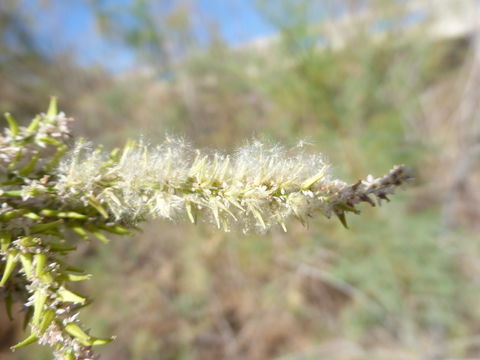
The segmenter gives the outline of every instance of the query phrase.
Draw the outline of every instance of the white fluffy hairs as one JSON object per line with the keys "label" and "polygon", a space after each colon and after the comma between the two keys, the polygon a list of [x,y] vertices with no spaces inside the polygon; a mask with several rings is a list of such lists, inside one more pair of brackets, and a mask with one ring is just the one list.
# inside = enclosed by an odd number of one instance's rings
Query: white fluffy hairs
{"label": "white fluffy hairs", "polygon": [[317,211],[328,217],[335,212],[344,223],[344,211],[358,212],[353,206],[360,201],[373,202],[367,195],[374,194],[382,198],[409,177],[403,171],[395,185],[391,180],[376,184],[373,178],[350,186],[338,180],[332,180],[328,172],[328,165],[322,155],[307,153],[302,145],[290,148],[266,145],[258,141],[251,141],[231,155],[216,152],[208,154],[199,150],[195,150],[182,139],[167,138],[162,144],[154,147],[143,144],[128,143],[122,151],[115,151],[109,155],[100,149],[93,150],[80,142],[59,166],[57,190],[66,201],[78,201],[95,206],[103,216],[119,222],[134,223],[152,217],[175,219],[187,218],[194,223],[199,217],[210,221],[227,232],[235,222],[245,231],[253,229],[264,231],[277,222],[286,231],[286,219],[293,215],[303,223]]}

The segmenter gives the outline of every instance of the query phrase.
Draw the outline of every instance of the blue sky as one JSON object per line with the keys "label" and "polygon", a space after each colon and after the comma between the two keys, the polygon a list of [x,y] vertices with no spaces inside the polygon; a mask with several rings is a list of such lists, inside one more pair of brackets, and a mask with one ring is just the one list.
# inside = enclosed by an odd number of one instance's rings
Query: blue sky
{"label": "blue sky", "polygon": [[274,30],[257,12],[254,5],[254,0],[199,0],[198,4],[202,11],[214,19],[219,25],[220,30],[224,38],[228,43],[233,45],[246,42],[260,36],[272,34]]}
{"label": "blue sky", "polygon": [[[135,57],[133,52],[110,38],[100,36],[97,30],[95,16],[89,3],[93,1],[101,1],[111,7],[116,8],[130,4],[136,0],[47,0],[19,0],[26,11],[34,18],[33,29],[44,51],[55,53],[61,52],[72,54],[79,63],[85,65],[100,64],[115,72],[119,72],[135,66]],[[209,24],[215,23],[223,39],[232,46],[248,42],[258,37],[271,35],[275,33],[275,29],[267,23],[257,11],[255,7],[255,0],[148,0],[162,8],[170,8],[176,4],[186,2],[194,5],[192,15],[194,19],[194,26],[197,34],[201,38]],[[313,7],[306,16],[317,21],[325,14],[321,7]],[[405,19],[405,24],[418,22],[423,20],[425,14],[420,13],[411,15]],[[393,25],[387,21],[379,21],[374,30],[381,30]],[[271,0],[265,3],[274,7],[277,0]]]}
{"label": "blue sky", "polygon": [[[65,51],[74,55],[78,62],[85,65],[99,63],[115,71],[127,69],[134,64],[134,54],[122,46],[100,36],[96,30],[95,18],[91,8],[87,5],[86,0],[51,0],[48,6],[42,6],[42,0],[24,0],[22,3],[24,7],[34,14],[39,14],[32,25],[41,43],[43,49],[48,52]],[[235,45],[249,41],[257,37],[274,33],[274,29],[267,24],[256,11],[253,0],[197,0],[196,5],[198,9],[194,15],[200,26],[205,26],[202,21],[215,22],[224,40],[231,45]],[[115,6],[123,4],[131,0],[108,0],[111,5]],[[174,0],[157,0],[166,3],[174,3]]]}

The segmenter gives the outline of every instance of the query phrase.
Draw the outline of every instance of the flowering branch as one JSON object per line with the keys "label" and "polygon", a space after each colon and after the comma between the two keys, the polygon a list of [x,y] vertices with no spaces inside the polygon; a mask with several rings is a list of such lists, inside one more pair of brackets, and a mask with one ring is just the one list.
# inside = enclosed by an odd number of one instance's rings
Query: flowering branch
{"label": "flowering branch", "polygon": [[328,166],[320,155],[307,154],[299,147],[287,150],[278,146],[268,147],[256,141],[240,149],[233,156],[216,153],[208,155],[198,150],[193,150],[181,140],[167,139],[162,145],[152,148],[142,144],[129,143],[122,152],[115,150],[110,156],[99,150],[86,150],[83,144],[78,145],[58,169],[56,191],[67,202],[94,206],[106,218],[118,223],[135,223],[150,217],[158,217],[170,219],[187,218],[194,224],[200,216],[211,221],[220,229],[229,231],[233,224],[240,224],[244,231],[255,229],[263,232],[277,222],[286,231],[286,219],[292,216],[304,223],[317,212],[329,218],[335,213],[346,227],[344,213],[349,212],[359,213],[355,206],[363,201],[375,206],[374,197],[379,201],[388,199],[387,195],[392,194],[394,189],[411,178],[410,174],[401,166],[394,167],[385,177],[375,179],[371,176],[353,185],[332,179],[328,172]]}
{"label": "flowering branch", "polygon": [[94,359],[92,346],[104,344],[112,340],[93,337],[79,325],[78,310],[89,302],[87,298],[71,290],[71,282],[89,280],[89,275],[65,262],[66,255],[75,249],[70,239],[75,236],[88,240],[93,236],[104,242],[108,241],[106,233],[125,235],[137,224],[150,218],[186,219],[194,223],[202,219],[212,222],[220,229],[228,231],[237,224],[245,231],[264,231],[277,223],[286,231],[287,218],[294,217],[305,224],[316,212],[329,218],[335,214],[346,227],[345,213],[358,213],[357,205],[362,202],[375,206],[394,192],[395,188],[412,179],[409,173],[403,166],[397,166],[381,178],[368,177],[352,185],[332,178],[323,157],[309,154],[301,147],[286,149],[278,146],[268,147],[258,142],[249,143],[232,155],[210,154],[193,149],[183,141],[168,138],[157,148],[130,142],[123,148],[107,153],[100,148],[92,149],[82,141],[72,147],[68,123],[71,119],[58,112],[53,98],[47,113],[37,116],[28,127],[19,127],[11,115],[5,114],[9,126],[0,137],[0,275],[0,294],[7,306],[7,312],[12,318],[12,302],[24,303],[30,335],[11,349],[15,350],[34,342],[51,346],[55,359],[76,360]]}

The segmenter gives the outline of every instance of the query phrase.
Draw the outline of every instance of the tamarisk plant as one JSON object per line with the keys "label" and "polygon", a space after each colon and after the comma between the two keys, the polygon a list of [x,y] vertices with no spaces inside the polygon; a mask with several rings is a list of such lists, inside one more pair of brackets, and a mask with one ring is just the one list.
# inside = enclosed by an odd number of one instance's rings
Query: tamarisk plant
{"label": "tamarisk plant", "polygon": [[370,176],[352,185],[332,178],[323,156],[309,154],[301,147],[287,149],[277,146],[271,147],[253,141],[233,154],[207,153],[193,149],[183,140],[168,138],[156,148],[142,143],[128,142],[124,148],[107,153],[101,147],[93,148],[84,141],[73,142],[68,125],[71,120],[57,110],[56,100],[52,99],[47,112],[39,115],[26,127],[19,126],[11,114],[4,114],[9,126],[0,137],[0,296],[5,303],[8,316],[12,319],[13,303],[22,303],[25,315],[24,324],[30,335],[10,349],[15,350],[33,343],[51,346],[55,360],[86,360],[95,358],[92,347],[110,342],[113,338],[96,338],[82,328],[78,318],[79,310],[89,303],[88,298],[71,290],[72,283],[89,279],[90,275],[66,262],[67,255],[75,249],[75,239],[108,241],[108,233],[128,235],[138,224],[151,218],[184,219],[193,223],[203,219],[226,231],[236,226],[245,231],[264,231],[277,223],[286,231],[287,218],[294,217],[305,224],[316,212],[329,218],[334,214],[347,227],[345,213],[358,213],[357,204],[364,202],[374,206],[412,177],[403,166],[395,167],[383,177],[377,178]]}

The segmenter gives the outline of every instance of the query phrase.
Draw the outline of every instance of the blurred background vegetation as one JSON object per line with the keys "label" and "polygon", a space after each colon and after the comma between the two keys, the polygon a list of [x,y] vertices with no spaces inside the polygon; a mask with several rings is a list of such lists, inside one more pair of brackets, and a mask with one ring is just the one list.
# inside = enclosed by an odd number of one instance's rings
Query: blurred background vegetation
{"label": "blurred background vegetation", "polygon": [[[51,95],[59,96],[61,107],[75,119],[75,134],[109,146],[120,145],[129,138],[144,135],[151,143],[161,141],[166,132],[184,136],[198,146],[231,150],[253,136],[290,145],[303,139],[313,151],[325,153],[336,175],[350,181],[386,172],[393,164],[404,163],[415,170],[416,182],[387,206],[364,209],[365,217],[349,217],[350,231],[334,221],[313,218],[308,229],[291,222],[287,234],[276,228],[266,235],[224,234],[207,226],[161,222],[150,223],[132,239],[117,238],[110,244],[80,244],[76,261],[91,271],[95,279],[79,289],[97,300],[85,311],[83,322],[107,335],[117,334],[117,341],[99,350],[105,360],[202,359],[480,359],[480,236],[480,45],[477,0],[315,0],[248,0],[250,10],[270,32],[256,35],[239,13],[245,1],[195,0],[1,0],[0,5],[0,112],[10,111],[26,121],[44,109]],[[22,336],[21,319],[10,323],[2,312],[0,316],[0,358],[8,360],[49,359],[44,350],[37,346],[10,354],[7,348]],[[71,35],[67,25],[78,20],[79,8],[94,20],[94,26]],[[224,31],[225,22],[250,35],[233,41]],[[103,44],[99,51],[88,43]]]}

